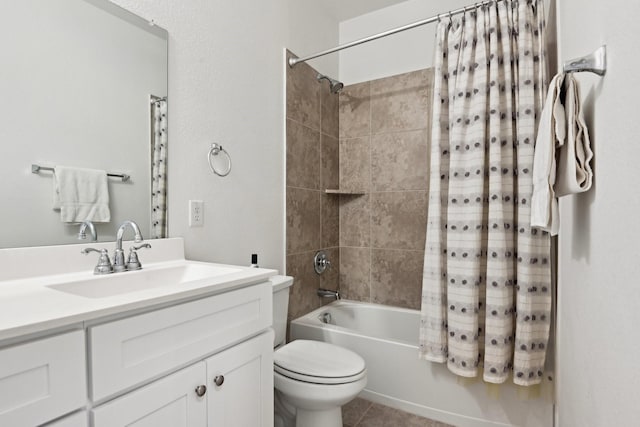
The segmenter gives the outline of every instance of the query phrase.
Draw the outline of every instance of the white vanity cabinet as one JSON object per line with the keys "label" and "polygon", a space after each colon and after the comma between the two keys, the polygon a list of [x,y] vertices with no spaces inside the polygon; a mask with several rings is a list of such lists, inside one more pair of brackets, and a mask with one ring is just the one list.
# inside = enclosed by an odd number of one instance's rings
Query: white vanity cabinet
{"label": "white vanity cabinet", "polygon": [[99,403],[121,392],[199,360],[234,343],[238,343],[267,329],[272,321],[271,307],[272,293],[270,283],[259,284],[134,316],[88,328],[88,336],[90,352],[91,396],[93,402]]}
{"label": "white vanity cabinet", "polygon": [[[272,373],[273,333],[270,329],[272,292],[270,283],[263,283],[222,294],[95,326],[88,328],[90,357],[91,396],[96,405],[91,411],[92,425],[96,427],[117,427],[121,426],[186,427],[271,427],[273,422],[273,390]],[[158,377],[155,381],[101,404],[104,401]],[[166,374],[187,365],[171,375]]]}
{"label": "white vanity cabinet", "polygon": [[272,426],[273,415],[272,354],[273,333],[269,331],[195,364],[97,407],[92,411],[93,427],[218,427],[249,427]]}
{"label": "white vanity cabinet", "polygon": [[[115,427],[119,426],[180,427],[273,427],[273,370],[272,285],[269,279],[276,274],[275,270],[185,260],[182,238],[152,240],[153,250],[146,253],[144,270],[102,276],[93,274],[94,262],[78,254],[89,245],[66,245],[54,247],[18,248],[0,251],[0,263],[3,267],[0,277],[0,427]],[[110,250],[113,242],[92,243],[91,247]]]}

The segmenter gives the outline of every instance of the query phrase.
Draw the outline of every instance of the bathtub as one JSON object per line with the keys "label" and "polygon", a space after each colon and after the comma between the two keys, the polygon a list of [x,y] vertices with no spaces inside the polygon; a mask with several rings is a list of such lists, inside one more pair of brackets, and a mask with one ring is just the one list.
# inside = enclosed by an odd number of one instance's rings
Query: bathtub
{"label": "bathtub", "polygon": [[[359,397],[378,403],[461,427],[500,426],[549,427],[553,425],[553,405],[550,398],[523,398],[522,388],[511,384],[489,390],[482,381],[460,381],[442,364],[427,362],[418,358],[419,311],[374,304],[340,300],[320,308],[291,322],[291,339],[311,339],[333,343],[352,350],[365,358],[368,371],[368,385]],[[541,387],[550,389],[551,385],[547,383]]]}

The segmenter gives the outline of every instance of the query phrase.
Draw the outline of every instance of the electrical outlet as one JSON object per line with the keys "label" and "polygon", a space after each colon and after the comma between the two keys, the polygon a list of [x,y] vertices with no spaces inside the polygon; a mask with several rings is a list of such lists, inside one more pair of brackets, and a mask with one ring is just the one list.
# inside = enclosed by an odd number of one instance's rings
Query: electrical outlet
{"label": "electrical outlet", "polygon": [[200,200],[189,200],[189,227],[202,227],[204,224],[204,201]]}

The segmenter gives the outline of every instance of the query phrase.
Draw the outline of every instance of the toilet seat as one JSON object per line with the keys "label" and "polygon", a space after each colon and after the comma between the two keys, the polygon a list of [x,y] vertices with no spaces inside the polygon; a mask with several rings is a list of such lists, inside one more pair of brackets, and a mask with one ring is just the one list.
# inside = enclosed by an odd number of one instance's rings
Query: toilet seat
{"label": "toilet seat", "polygon": [[296,340],[276,350],[274,354],[274,370],[278,373],[294,380],[316,384],[344,384],[358,381],[366,376],[365,362],[360,356],[353,352],[344,348],[324,342],[308,340]]}

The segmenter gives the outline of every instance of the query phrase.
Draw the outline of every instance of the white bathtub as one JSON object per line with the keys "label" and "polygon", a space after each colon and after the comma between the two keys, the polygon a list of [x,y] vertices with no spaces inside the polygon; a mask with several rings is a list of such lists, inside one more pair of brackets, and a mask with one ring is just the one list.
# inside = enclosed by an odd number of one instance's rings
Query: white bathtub
{"label": "white bathtub", "polygon": [[[501,426],[549,427],[553,425],[553,405],[550,398],[524,399],[518,392],[518,385],[501,385],[498,393],[490,392],[482,381],[464,385],[443,365],[418,359],[418,335],[420,315],[418,311],[373,304],[342,300],[334,302],[297,319],[291,322],[291,339],[311,339],[330,342],[353,350],[365,359],[368,370],[368,384],[360,396],[366,399],[402,410],[462,427]],[[323,323],[322,319],[326,312],[332,317],[329,324]]]}

